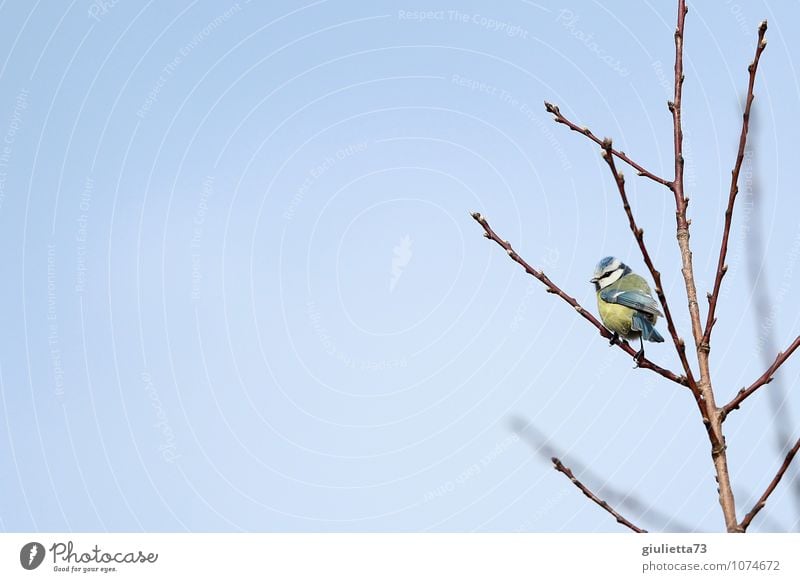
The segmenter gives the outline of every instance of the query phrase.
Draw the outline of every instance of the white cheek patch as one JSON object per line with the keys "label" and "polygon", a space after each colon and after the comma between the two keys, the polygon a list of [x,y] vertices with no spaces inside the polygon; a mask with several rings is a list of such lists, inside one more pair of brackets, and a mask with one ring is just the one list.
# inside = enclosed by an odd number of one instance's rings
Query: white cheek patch
{"label": "white cheek patch", "polygon": [[604,288],[620,279],[623,273],[623,269],[618,269],[613,272],[599,280],[600,287]]}

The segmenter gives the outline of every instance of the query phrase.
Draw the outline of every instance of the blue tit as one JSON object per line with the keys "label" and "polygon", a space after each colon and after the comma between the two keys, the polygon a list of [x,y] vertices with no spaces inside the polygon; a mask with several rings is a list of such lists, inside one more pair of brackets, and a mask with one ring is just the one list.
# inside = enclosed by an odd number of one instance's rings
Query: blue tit
{"label": "blue tit", "polygon": [[634,358],[638,363],[644,355],[644,341],[663,342],[663,338],[654,327],[658,316],[662,315],[645,279],[634,273],[630,268],[615,257],[604,257],[597,265],[590,281],[596,288],[599,313],[604,326],[614,333],[611,343],[615,343],[621,337],[629,340],[639,338],[641,347]]}

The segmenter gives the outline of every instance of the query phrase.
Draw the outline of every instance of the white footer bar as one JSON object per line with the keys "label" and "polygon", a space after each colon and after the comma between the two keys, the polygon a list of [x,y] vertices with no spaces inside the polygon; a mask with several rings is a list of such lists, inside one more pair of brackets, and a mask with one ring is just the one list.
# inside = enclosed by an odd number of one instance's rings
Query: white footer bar
{"label": "white footer bar", "polygon": [[145,580],[149,582],[199,579],[349,582],[370,581],[407,581],[600,580],[727,580],[800,580],[800,534],[729,535],[725,534],[258,534],[108,534],[26,533],[22,534],[0,534],[0,580]]}

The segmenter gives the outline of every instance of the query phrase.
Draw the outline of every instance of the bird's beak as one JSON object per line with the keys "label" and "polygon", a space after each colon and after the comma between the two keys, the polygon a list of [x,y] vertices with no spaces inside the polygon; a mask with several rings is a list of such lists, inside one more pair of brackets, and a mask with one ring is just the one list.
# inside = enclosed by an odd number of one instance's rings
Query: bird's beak
{"label": "bird's beak", "polygon": [[598,280],[598,278],[594,277],[589,280],[590,283],[596,283]]}

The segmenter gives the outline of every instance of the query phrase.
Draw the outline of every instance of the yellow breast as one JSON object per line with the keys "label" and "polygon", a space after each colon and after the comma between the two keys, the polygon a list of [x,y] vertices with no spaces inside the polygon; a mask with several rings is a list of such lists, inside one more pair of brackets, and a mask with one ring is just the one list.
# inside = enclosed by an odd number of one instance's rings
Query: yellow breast
{"label": "yellow breast", "polygon": [[624,338],[630,339],[631,333],[631,321],[634,310],[621,305],[609,303],[601,299],[599,293],[597,293],[598,310],[602,321],[605,326],[612,331],[617,333]]}

